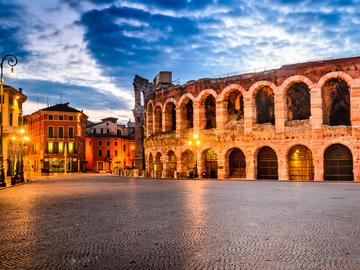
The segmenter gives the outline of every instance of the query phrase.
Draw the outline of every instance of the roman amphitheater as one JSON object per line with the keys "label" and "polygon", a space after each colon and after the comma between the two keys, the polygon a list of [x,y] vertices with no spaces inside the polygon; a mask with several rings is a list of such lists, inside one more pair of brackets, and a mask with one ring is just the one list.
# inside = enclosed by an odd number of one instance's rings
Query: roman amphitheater
{"label": "roman amphitheater", "polygon": [[[134,80],[134,87],[136,100],[134,112],[138,131],[143,127],[143,140],[137,135],[138,144],[136,155],[138,167],[153,177],[186,177],[193,175],[203,178],[234,179],[268,179],[310,181],[337,180],[360,181],[359,145],[360,133],[360,57],[347,58],[287,65],[277,69],[256,73],[250,73],[221,78],[190,81],[183,85],[173,85],[171,72],[160,72],[151,83],[137,75]],[[142,153],[142,143],[145,149]]]}

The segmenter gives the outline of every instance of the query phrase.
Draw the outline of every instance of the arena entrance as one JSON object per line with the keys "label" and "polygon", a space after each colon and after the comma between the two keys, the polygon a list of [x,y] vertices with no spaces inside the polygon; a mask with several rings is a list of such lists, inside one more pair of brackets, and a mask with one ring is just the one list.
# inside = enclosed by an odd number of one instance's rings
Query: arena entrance
{"label": "arena entrance", "polygon": [[177,162],[176,157],[174,151],[170,150],[167,154],[166,159],[166,177],[169,178],[173,178],[174,176],[174,172],[176,171],[177,167]]}
{"label": "arena entrance", "polygon": [[309,181],[314,179],[314,170],[312,154],[310,150],[306,146],[300,145],[294,145],[289,151],[288,157],[289,173],[289,180]]}
{"label": "arena entrance", "polygon": [[353,159],[352,154],[349,148],[343,145],[339,144],[330,145],[326,150],[324,154],[324,180],[341,181],[354,181],[353,168]]}
{"label": "arena entrance", "polygon": [[278,178],[278,165],[277,156],[275,152],[272,148],[268,147],[263,147],[259,152],[257,158],[257,179],[268,179],[277,180]]}
{"label": "arena entrance", "polygon": [[238,148],[233,148],[228,156],[229,168],[229,178],[246,178],[246,161],[244,153]]}
{"label": "arena entrance", "polygon": [[205,151],[204,150],[203,157],[204,163],[203,171],[203,178],[217,178],[217,172],[218,168],[217,163],[217,156],[215,152],[213,150],[209,149]]}

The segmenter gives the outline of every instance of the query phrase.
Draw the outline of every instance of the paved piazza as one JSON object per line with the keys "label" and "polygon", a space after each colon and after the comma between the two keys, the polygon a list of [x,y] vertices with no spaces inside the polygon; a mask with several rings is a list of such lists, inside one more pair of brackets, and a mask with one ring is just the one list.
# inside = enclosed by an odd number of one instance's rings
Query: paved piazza
{"label": "paved piazza", "polygon": [[43,178],[33,183],[0,190],[0,269],[359,269],[360,261],[360,184],[350,183],[314,183],[255,181],[155,180],[136,180],[107,175],[80,175],[74,176]]}

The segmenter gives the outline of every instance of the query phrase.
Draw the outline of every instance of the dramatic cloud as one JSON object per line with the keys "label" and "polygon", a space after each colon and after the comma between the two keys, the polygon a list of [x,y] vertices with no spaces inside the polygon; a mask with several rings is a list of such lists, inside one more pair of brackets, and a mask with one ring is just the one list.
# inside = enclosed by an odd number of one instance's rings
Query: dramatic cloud
{"label": "dramatic cloud", "polygon": [[353,56],[360,54],[360,0],[345,1],[335,0],[314,1],[266,0],[255,1],[243,0],[181,0],[177,1],[157,0],[94,0],[78,1],[72,0],[6,1],[0,0],[1,11],[0,46],[4,52],[14,52],[22,58],[19,67],[20,78],[14,83],[26,90],[32,102],[39,101],[46,104],[44,97],[51,96],[50,102],[59,102],[61,94],[64,100],[90,111],[90,119],[98,119],[106,113],[117,113],[123,121],[132,117],[132,79],[136,73],[151,80],[161,70],[173,70],[173,77],[183,83],[191,79],[222,76],[237,73],[273,68],[281,65],[318,59]]}

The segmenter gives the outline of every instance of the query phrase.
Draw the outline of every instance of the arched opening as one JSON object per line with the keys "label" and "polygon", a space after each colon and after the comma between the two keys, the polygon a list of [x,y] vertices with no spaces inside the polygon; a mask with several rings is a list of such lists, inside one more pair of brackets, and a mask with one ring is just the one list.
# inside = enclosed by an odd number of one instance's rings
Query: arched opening
{"label": "arched opening", "polygon": [[349,87],[345,81],[341,79],[337,78],[332,78],[327,81],[322,88],[322,97],[323,119],[323,124],[326,125],[335,126],[342,125],[349,126],[351,125],[350,114],[350,94]]}
{"label": "arched opening", "polygon": [[181,175],[182,177],[186,177],[188,176],[190,171],[194,171],[195,165],[195,156],[193,152],[189,150],[187,150],[183,152],[181,156]]}
{"label": "arched opening", "polygon": [[298,120],[302,120],[309,119],[311,114],[310,97],[310,90],[306,83],[300,82],[302,83],[295,83],[288,89],[286,98],[287,108],[287,121]]}
{"label": "arched opening", "polygon": [[193,102],[191,99],[187,98],[182,102],[182,103],[180,107],[181,109],[181,124],[180,128],[182,129],[186,129],[193,128]]}
{"label": "arched opening", "polygon": [[150,175],[153,170],[154,168],[154,163],[152,154],[151,153],[149,154],[148,163],[147,170]]}
{"label": "arched opening", "polygon": [[160,177],[158,178],[162,177],[163,165],[162,160],[162,156],[160,152],[159,151],[156,155],[154,168],[155,176],[156,177]]}
{"label": "arched opening", "polygon": [[174,151],[170,150],[171,151],[168,151],[166,159],[166,175],[168,178],[172,178],[174,177],[174,173],[176,170],[177,166],[177,162],[176,157]]}
{"label": "arched opening", "polygon": [[340,144],[333,144],[326,149],[324,155],[324,180],[347,181],[354,181],[353,168],[353,159],[351,151],[348,147]]}
{"label": "arched opening", "polygon": [[244,102],[242,94],[238,91],[235,90],[230,92],[226,98],[227,104],[227,109],[228,121],[238,121],[244,118]]}
{"label": "arched opening", "polygon": [[160,106],[157,106],[155,109],[155,122],[154,133],[157,133],[162,132],[162,111]]}
{"label": "arched opening", "polygon": [[314,170],[312,154],[310,150],[305,146],[301,145],[294,145],[289,151],[288,155],[289,177],[290,180],[300,180],[305,181],[314,179]]}
{"label": "arched opening", "polygon": [[170,102],[168,102],[165,108],[165,131],[175,131],[176,129],[176,107],[174,103]]}
{"label": "arched opening", "polygon": [[271,88],[267,86],[266,86],[257,91],[256,96],[255,103],[256,101],[256,123],[261,124],[268,123],[275,124],[274,105],[274,94]]}
{"label": "arched opening", "polygon": [[261,148],[257,156],[257,179],[270,179],[274,180],[278,179],[278,163],[277,156],[275,152],[272,148],[266,146]]}
{"label": "arched opening", "polygon": [[216,128],[216,103],[215,98],[211,95],[209,95],[205,100],[204,106],[205,108],[205,129],[209,129]]}
{"label": "arched opening", "polygon": [[217,163],[217,154],[211,149],[209,149],[204,151],[202,156],[203,168],[203,177],[206,178],[217,178],[217,172],[218,168]]}
{"label": "arched opening", "polygon": [[140,106],[144,106],[144,92],[142,91],[140,91]]}
{"label": "arched opening", "polygon": [[153,107],[151,103],[150,103],[148,107],[147,114],[147,131],[149,137],[152,133],[153,135]]}
{"label": "arched opening", "polygon": [[234,148],[230,150],[230,154],[228,156],[229,174],[229,178],[246,178],[246,159],[244,153],[238,148]]}

